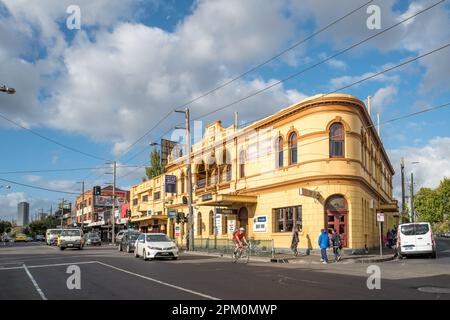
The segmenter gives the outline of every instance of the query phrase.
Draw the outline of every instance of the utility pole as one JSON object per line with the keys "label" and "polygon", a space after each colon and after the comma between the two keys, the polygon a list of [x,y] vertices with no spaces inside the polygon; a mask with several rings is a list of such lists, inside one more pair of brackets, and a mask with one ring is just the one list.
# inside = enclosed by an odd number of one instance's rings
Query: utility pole
{"label": "utility pole", "polygon": [[404,219],[406,211],[405,194],[405,184],[404,165],[404,159],[402,156],[400,165],[401,167],[401,184],[402,200],[401,215],[400,222],[403,223],[404,223]]}
{"label": "utility pole", "polygon": [[61,222],[60,226],[62,230],[63,227],[63,223],[64,207],[64,198],[62,198],[61,201]]}
{"label": "utility pole", "polygon": [[112,215],[112,244],[115,245],[115,203],[116,195],[115,191],[116,187],[116,161],[113,161],[113,188]]}
{"label": "utility pole", "polygon": [[192,186],[191,163],[191,149],[190,126],[190,116],[189,107],[184,110],[175,110],[179,113],[184,113],[185,117],[186,127],[186,136],[187,158],[186,164],[187,166],[187,181],[188,203],[188,207],[189,213],[188,222],[189,238],[188,236],[189,246],[188,251],[194,251],[194,226],[193,203]]}
{"label": "utility pole", "polygon": [[411,206],[411,216],[412,222],[415,222],[415,217],[414,200],[414,181],[413,172],[411,172],[410,190]]}
{"label": "utility pole", "polygon": [[85,197],[84,199],[85,194],[84,185],[84,181],[81,181],[82,187],[82,207],[81,205],[82,210],[81,225],[81,229],[83,232],[85,218],[84,215]]}

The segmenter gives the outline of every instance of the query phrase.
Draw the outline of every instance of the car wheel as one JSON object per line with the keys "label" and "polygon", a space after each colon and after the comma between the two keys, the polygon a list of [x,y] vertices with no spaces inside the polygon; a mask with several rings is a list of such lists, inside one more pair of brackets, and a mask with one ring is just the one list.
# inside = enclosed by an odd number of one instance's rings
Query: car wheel
{"label": "car wheel", "polygon": [[134,255],[137,259],[139,257],[138,252],[137,248],[136,250],[135,248]]}
{"label": "car wheel", "polygon": [[64,247],[60,247],[60,250],[64,250],[65,248]]}
{"label": "car wheel", "polygon": [[430,255],[430,258],[435,259],[436,259],[437,255],[436,257],[436,251],[435,251]]}
{"label": "car wheel", "polygon": [[143,256],[142,257],[144,261],[148,261],[149,259],[147,257],[145,250],[143,250]]}
{"label": "car wheel", "polygon": [[177,257],[173,257],[172,260],[177,260],[179,258]]}

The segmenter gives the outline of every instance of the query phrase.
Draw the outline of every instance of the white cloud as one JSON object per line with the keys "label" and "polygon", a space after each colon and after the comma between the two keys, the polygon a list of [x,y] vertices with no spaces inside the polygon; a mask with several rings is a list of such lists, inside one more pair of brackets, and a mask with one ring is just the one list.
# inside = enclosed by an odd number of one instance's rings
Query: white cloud
{"label": "white cloud", "polygon": [[391,86],[384,87],[377,90],[375,94],[373,96],[372,103],[373,109],[377,112],[381,113],[382,112],[385,105],[391,103],[397,93],[397,89],[396,87],[391,85]]}
{"label": "white cloud", "polygon": [[327,61],[327,64],[332,67],[339,70],[343,70],[347,69],[347,63],[341,60],[336,59],[332,59]]}
{"label": "white cloud", "polygon": [[46,199],[36,199],[31,197],[23,192],[13,192],[6,194],[0,194],[0,219],[10,220],[12,219],[17,220],[17,207],[18,203],[25,201],[30,203],[30,218],[38,210],[43,209],[46,211],[52,205],[53,201]]}
{"label": "white cloud", "polygon": [[[401,198],[401,188],[400,161],[403,156],[405,160],[405,173],[408,178],[412,171],[414,174],[415,189],[418,190],[422,187],[426,187],[435,188],[444,177],[450,177],[450,137],[435,137],[429,141],[424,147],[404,147],[397,149],[388,150],[388,153],[395,168],[396,174],[394,177],[394,194],[397,198]],[[412,162],[420,162],[416,164],[412,164]]]}
{"label": "white cloud", "polygon": [[41,176],[31,175],[26,175],[25,177],[24,175],[24,179],[28,182],[32,182],[30,183],[36,182],[41,180],[42,178]]}

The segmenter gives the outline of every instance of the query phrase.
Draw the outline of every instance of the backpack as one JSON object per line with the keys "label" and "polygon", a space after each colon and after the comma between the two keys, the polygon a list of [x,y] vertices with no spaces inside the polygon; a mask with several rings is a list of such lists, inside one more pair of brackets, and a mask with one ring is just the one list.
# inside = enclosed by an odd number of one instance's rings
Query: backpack
{"label": "backpack", "polygon": [[333,243],[334,241],[333,245],[337,247],[340,247],[341,245],[340,236],[338,234],[335,234],[334,238],[333,236]]}

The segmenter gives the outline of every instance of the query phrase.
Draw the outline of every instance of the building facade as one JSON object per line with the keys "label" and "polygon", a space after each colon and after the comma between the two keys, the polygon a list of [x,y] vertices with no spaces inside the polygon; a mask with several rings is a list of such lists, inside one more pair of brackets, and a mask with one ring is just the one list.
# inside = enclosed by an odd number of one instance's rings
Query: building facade
{"label": "building facade", "polygon": [[29,223],[29,203],[25,202],[21,202],[18,204],[17,211],[17,226],[22,227],[26,227]]}
{"label": "building facade", "polygon": [[[239,227],[246,228],[248,236],[256,240],[273,240],[276,248],[290,248],[293,228],[299,230],[301,248],[317,248],[317,238],[321,229],[336,229],[341,236],[344,247],[351,248],[375,247],[379,244],[380,225],[377,221],[377,213],[383,212],[386,220],[381,224],[382,234],[399,222],[397,204],[392,195],[393,190],[392,181],[394,170],[364,103],[354,96],[342,94],[313,96],[239,130],[236,124],[225,128],[219,120],[207,126],[203,139],[192,146],[191,170],[194,192],[194,237],[199,238],[230,238],[234,230]],[[186,225],[168,217],[175,212],[188,213],[187,200],[186,156],[175,158],[170,158],[163,175],[132,187],[130,196],[132,203],[132,219],[140,226],[147,221],[153,226],[161,225],[160,229],[152,227],[152,231],[159,230],[175,238],[183,239]],[[164,192],[167,176],[176,183],[175,192]]]}
{"label": "building facade", "polygon": [[[76,221],[77,225],[81,226],[85,229],[91,230],[93,229],[101,233],[104,239],[107,240],[112,230],[112,208],[113,186],[108,186],[104,188],[101,188],[101,195],[94,195],[92,190],[87,190],[84,194],[77,197],[75,205],[76,207]],[[123,190],[116,188],[115,193],[116,200],[115,203],[115,227],[116,231],[126,227],[127,220],[122,218],[120,214],[121,207],[129,202],[129,191]]]}

